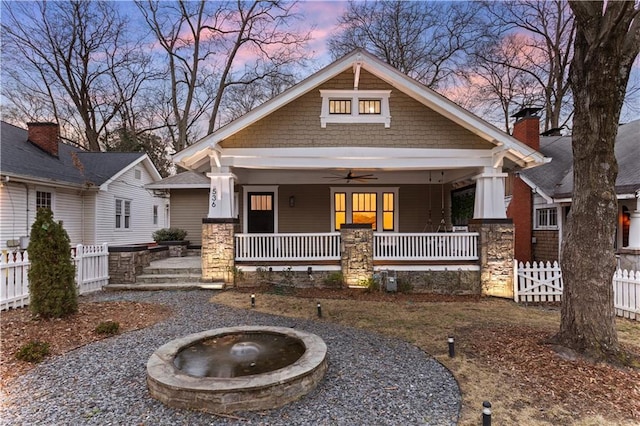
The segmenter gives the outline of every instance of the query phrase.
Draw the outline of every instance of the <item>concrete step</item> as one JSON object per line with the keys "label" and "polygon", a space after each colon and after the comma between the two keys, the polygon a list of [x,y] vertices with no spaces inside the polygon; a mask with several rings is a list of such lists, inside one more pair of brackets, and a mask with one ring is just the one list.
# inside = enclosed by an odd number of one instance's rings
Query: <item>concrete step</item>
{"label": "concrete step", "polygon": [[201,267],[171,268],[162,268],[146,267],[142,269],[144,275],[158,275],[156,274],[165,275],[177,275],[181,274],[190,275],[201,275]]}
{"label": "concrete step", "polygon": [[143,274],[136,276],[136,283],[144,284],[173,283],[200,283],[201,278],[201,274],[177,273],[159,273],[155,274]]}
{"label": "concrete step", "polygon": [[135,290],[141,291],[174,290],[186,290],[201,289],[220,290],[224,288],[224,283],[222,282],[203,283],[189,282],[177,282],[175,283],[145,283],[123,284],[108,284],[102,288],[106,291]]}

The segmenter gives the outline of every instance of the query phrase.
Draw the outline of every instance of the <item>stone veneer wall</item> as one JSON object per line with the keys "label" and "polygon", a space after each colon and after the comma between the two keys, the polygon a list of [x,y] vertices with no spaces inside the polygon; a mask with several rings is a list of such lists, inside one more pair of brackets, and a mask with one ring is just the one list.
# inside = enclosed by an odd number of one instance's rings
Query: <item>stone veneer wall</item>
{"label": "stone veneer wall", "polygon": [[479,232],[479,250],[481,274],[480,279],[483,295],[509,298],[513,298],[513,272],[514,250],[514,225],[510,219],[471,219],[469,223],[469,231],[474,232]]}
{"label": "stone veneer wall", "polygon": [[451,295],[481,295],[480,271],[465,271],[452,269],[445,271],[397,271],[396,275],[398,279],[398,287],[399,291],[406,289],[413,293],[431,293]]}
{"label": "stone veneer wall", "polygon": [[204,218],[202,228],[202,281],[207,282],[224,282],[226,287],[233,287],[234,283],[235,259],[234,240],[234,229],[237,223],[237,219],[220,219]]}
{"label": "stone veneer wall", "polygon": [[116,284],[131,284],[136,282],[136,276],[142,273],[144,268],[150,265],[150,262],[168,257],[170,251],[165,247],[155,247],[150,249],[145,246],[111,246],[109,249],[109,283]]}
{"label": "stone veneer wall", "polygon": [[361,285],[368,280],[373,278],[373,231],[370,224],[344,224],[341,228],[341,265],[344,282],[347,286],[357,286]]}
{"label": "stone veneer wall", "polygon": [[265,285],[273,285],[281,287],[302,288],[341,288],[342,284],[339,280],[341,276],[339,271],[323,271],[313,270],[310,276],[307,271],[296,271],[290,270],[285,266],[265,266],[253,271],[242,270],[242,266],[238,266],[235,277],[235,286],[240,288],[245,287],[253,287]]}

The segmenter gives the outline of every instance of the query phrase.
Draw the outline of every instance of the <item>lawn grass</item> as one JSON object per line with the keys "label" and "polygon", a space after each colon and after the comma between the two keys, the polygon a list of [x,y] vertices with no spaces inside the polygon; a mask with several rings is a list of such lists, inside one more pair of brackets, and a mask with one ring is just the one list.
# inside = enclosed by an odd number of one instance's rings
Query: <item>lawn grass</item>
{"label": "lawn grass", "polygon": [[[536,369],[545,368],[535,358],[529,365],[527,356],[537,357],[536,353],[518,355],[518,333],[530,330],[537,336],[552,335],[559,327],[559,308],[525,307],[508,300],[488,298],[463,302],[425,302],[409,300],[379,301],[299,298],[291,296],[262,293],[256,295],[256,311],[291,317],[328,321],[369,330],[408,341],[432,355],[453,373],[461,386],[463,403],[460,425],[476,425],[481,423],[482,401],[492,402],[494,424],[532,425],[569,424],[587,425],[636,424],[640,420],[634,416],[616,412],[614,403],[609,410],[605,396],[600,396],[593,410],[584,409],[569,402],[565,402],[558,392],[580,392],[572,388],[572,373],[561,369],[574,368],[569,364],[560,364],[550,380],[555,381],[549,392],[545,392],[545,384],[535,381]],[[628,320],[618,320],[619,342],[629,347],[640,348],[640,323]],[[225,291],[214,296],[213,302],[251,310],[249,295],[241,292]],[[514,363],[513,359],[501,361],[499,345],[505,345],[505,352],[525,358]],[[447,336],[455,337],[456,356],[452,359],[448,355]],[[317,318],[317,302],[321,303],[322,319]],[[632,384],[640,374],[633,371],[630,379]],[[640,382],[636,391],[640,400]],[[492,338],[496,338],[496,347],[491,342]],[[601,375],[609,375],[608,369]],[[528,364],[532,372],[526,370]]]}

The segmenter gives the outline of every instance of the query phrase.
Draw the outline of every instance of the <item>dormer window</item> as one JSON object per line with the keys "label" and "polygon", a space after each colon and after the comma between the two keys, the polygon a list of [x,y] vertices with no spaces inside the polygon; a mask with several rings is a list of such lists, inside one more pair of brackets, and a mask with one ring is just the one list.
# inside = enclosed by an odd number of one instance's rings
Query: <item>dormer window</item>
{"label": "dormer window", "polygon": [[368,99],[366,100],[359,100],[359,114],[381,114],[381,106],[382,102],[378,99]]}
{"label": "dormer window", "polygon": [[322,108],[320,117],[321,121],[321,127],[325,128],[327,123],[379,123],[384,124],[388,129],[391,119],[389,105],[390,90],[320,90],[322,101]]}
{"label": "dormer window", "polygon": [[333,99],[329,99],[329,114],[342,114],[351,115],[351,99],[345,100],[337,99],[339,100]]}

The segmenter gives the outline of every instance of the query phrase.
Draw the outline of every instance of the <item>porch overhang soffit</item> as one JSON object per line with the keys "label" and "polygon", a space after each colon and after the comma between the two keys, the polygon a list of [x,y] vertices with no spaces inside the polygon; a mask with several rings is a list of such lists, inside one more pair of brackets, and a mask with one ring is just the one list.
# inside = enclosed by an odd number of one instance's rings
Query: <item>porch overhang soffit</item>
{"label": "porch overhang soffit", "polygon": [[[338,60],[279,95],[254,109],[240,118],[224,126],[173,156],[173,162],[188,169],[195,169],[209,160],[210,150],[218,148],[218,143],[266,117],[273,112],[314,89],[345,71],[351,69],[358,70],[363,69],[377,77],[463,128],[505,150],[505,156],[522,168],[528,168],[548,162],[541,153],[520,142],[516,139],[418,82],[405,75],[362,49],[358,49]],[[356,78],[353,83],[358,84]]]}
{"label": "porch overhang soffit", "polygon": [[493,166],[495,156],[491,150],[470,149],[459,149],[381,148],[319,147],[315,148],[226,148],[220,152],[219,160],[221,167],[259,169],[315,169],[348,168],[391,170],[425,170],[456,169],[474,167],[488,167]]}

